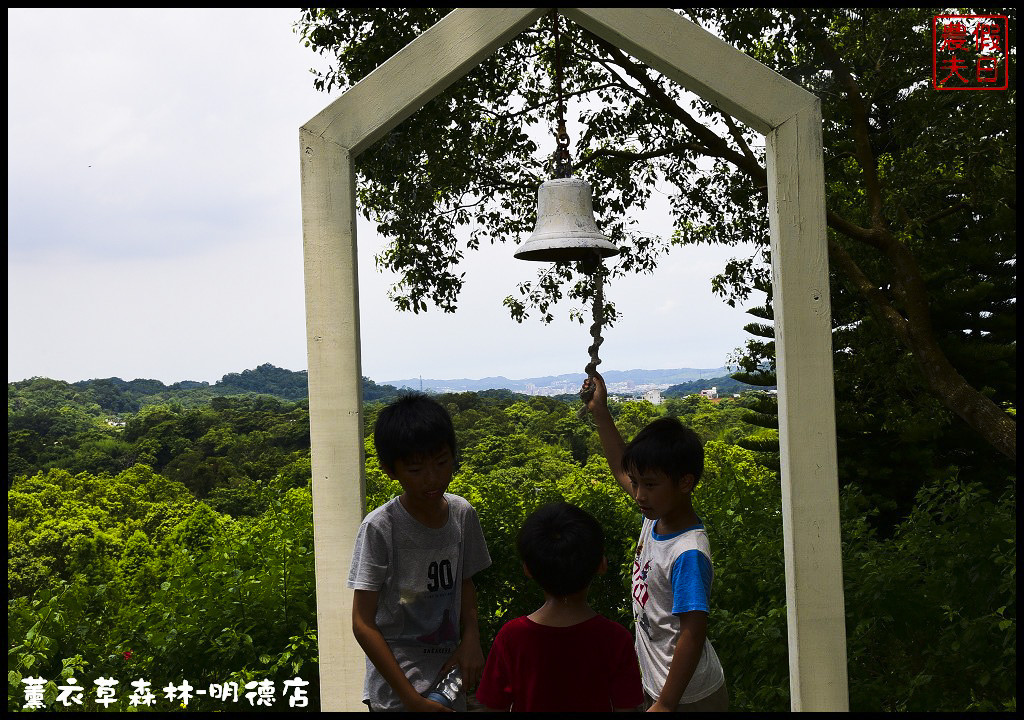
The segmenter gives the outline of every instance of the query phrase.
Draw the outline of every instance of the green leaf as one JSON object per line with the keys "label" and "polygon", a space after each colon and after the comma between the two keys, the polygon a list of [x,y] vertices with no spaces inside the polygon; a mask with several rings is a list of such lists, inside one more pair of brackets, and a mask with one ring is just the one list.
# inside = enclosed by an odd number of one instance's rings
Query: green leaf
{"label": "green leaf", "polygon": [[31,641],[35,636],[41,625],[42,621],[40,620],[33,624],[31,628],[26,632],[25,638],[26,642]]}

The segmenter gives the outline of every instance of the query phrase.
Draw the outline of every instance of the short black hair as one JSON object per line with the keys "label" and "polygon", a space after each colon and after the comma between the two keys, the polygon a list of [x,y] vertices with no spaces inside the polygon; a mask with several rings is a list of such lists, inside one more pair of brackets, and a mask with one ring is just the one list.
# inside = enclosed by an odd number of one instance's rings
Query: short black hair
{"label": "short black hair", "polygon": [[563,597],[586,589],[597,572],[604,554],[604,534],[600,523],[583,509],[566,502],[553,502],[541,506],[524,521],[517,538],[517,549],[530,574],[546,593],[555,597]]}
{"label": "short black hair", "polygon": [[704,468],[704,452],[702,442],[694,430],[685,426],[676,417],[664,417],[653,421],[641,430],[625,447],[621,463],[622,470],[627,473],[635,472],[642,475],[649,470],[660,471],[677,483],[687,474],[693,475],[695,487],[702,475]]}
{"label": "short black hair", "polygon": [[435,452],[447,445],[454,456],[456,452],[455,434],[450,414],[441,404],[423,393],[406,393],[380,411],[374,426],[374,444],[381,467],[393,472],[396,459],[405,461]]}

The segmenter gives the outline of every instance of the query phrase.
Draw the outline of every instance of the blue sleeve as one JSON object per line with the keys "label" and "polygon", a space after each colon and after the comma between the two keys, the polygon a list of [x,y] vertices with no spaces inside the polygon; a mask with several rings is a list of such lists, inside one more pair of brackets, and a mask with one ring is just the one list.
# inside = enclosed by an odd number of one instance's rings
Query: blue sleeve
{"label": "blue sleeve", "polygon": [[675,560],[672,567],[671,577],[673,592],[672,614],[677,614],[694,611],[709,612],[709,605],[713,572],[710,560],[702,553],[696,549],[686,551]]}

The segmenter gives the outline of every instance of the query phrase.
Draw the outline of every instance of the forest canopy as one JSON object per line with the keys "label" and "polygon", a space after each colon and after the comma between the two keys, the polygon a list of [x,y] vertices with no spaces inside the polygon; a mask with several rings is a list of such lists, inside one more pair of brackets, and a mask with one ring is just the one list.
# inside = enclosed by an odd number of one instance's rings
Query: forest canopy
{"label": "forest canopy", "polygon": [[[834,355],[838,402],[868,408],[861,424],[925,437],[970,435],[1012,461],[1015,457],[1016,121],[1015,84],[997,92],[940,92],[931,87],[934,8],[696,8],[676,11],[821,99]],[[571,141],[571,171],[591,183],[599,225],[623,252],[608,268],[610,284],[623,274],[651,272],[664,254],[702,243],[754,246],[754,255],[732,259],[711,284],[725,302],[758,304],[758,317],[771,320],[771,254],[766,220],[767,180],[763,139],[733,117],[681,88],[607,42],[563,20],[560,47],[562,85],[583,129]],[[556,126],[553,20],[550,13],[514,38],[356,158],[359,208],[389,242],[376,261],[399,276],[391,294],[398,310],[456,309],[462,284],[458,261],[484,243],[505,242],[528,234],[534,225],[537,188],[553,171],[530,132]],[[329,69],[314,73],[313,86],[328,92],[344,92],[449,12],[450,8],[306,8],[295,26],[305,45],[325,57]],[[544,265],[504,301],[513,317],[551,319],[559,301],[590,303],[595,282],[577,263]],[[675,225],[670,237],[651,236],[629,222],[656,192],[668,195]],[[774,363],[774,343],[754,339],[738,360],[747,370]],[[1011,44],[1005,59],[1013,77],[1016,51]],[[615,320],[615,309],[606,302],[605,317]],[[569,315],[590,316],[575,306]],[[1016,10],[1004,11],[1013,26]]]}
{"label": "forest canopy", "polygon": [[[42,705],[62,709],[56,697],[73,676],[83,688],[84,710],[127,710],[133,681],[146,678],[156,698],[150,710],[176,706],[160,690],[187,681],[195,688],[238,686],[238,710],[285,708],[284,683],[302,679],[306,711],[317,709],[319,693],[307,404],[266,395],[244,394],[146,405],[137,412],[112,415],[66,383],[39,378],[9,385],[9,434],[33,435],[28,425],[42,417],[72,418],[64,426],[50,425],[44,452],[32,456],[22,442],[21,468],[8,491],[8,559],[9,711],[26,709],[26,681],[39,678]],[[853,710],[1011,710],[1015,708],[1015,497],[1012,483],[995,492],[950,472],[922,480],[911,507],[897,522],[879,523],[879,509],[854,482],[843,491],[841,506],[851,704]],[[484,649],[505,620],[534,611],[543,598],[522,576],[513,541],[520,523],[533,508],[560,497],[598,516],[606,531],[610,571],[597,580],[590,595],[594,608],[629,627],[629,567],[641,516],[611,478],[593,425],[576,417],[577,402],[500,392],[436,395],[454,418],[459,466],[449,491],[467,497],[479,513],[494,565],[477,578]],[[729,674],[733,710],[787,710],[789,699],[780,491],[771,453],[739,446],[760,437],[770,448],[773,429],[745,421],[765,395],[749,392],[716,401],[695,395],[669,399],[657,407],[645,401],[614,402],[611,409],[626,438],[659,416],[672,415],[694,428],[705,443],[706,471],[694,504],[714,539],[716,581],[709,632]],[[380,469],[371,442],[366,440],[367,511],[401,491]],[[278,688],[274,706],[253,705],[243,696],[269,681]],[[117,679],[116,702],[98,705],[97,678]],[[186,702],[188,710],[225,710],[225,700],[195,696]],[[371,401],[363,407],[367,432],[385,401]]]}

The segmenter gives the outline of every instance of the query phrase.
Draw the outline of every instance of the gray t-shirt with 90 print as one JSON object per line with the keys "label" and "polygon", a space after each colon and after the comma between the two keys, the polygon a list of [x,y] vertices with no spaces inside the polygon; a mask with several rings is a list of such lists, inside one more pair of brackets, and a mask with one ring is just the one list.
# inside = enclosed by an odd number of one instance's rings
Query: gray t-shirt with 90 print
{"label": "gray t-shirt with 90 print", "polygon": [[[363,520],[357,535],[347,584],[349,588],[379,592],[376,623],[406,676],[417,691],[423,693],[428,690],[460,639],[460,615],[462,582],[492,564],[475,509],[463,497],[445,493],[449,511],[447,524],[437,529],[428,528],[413,518],[396,497],[368,514]],[[363,698],[376,710],[403,710],[397,695],[367,658]]]}

